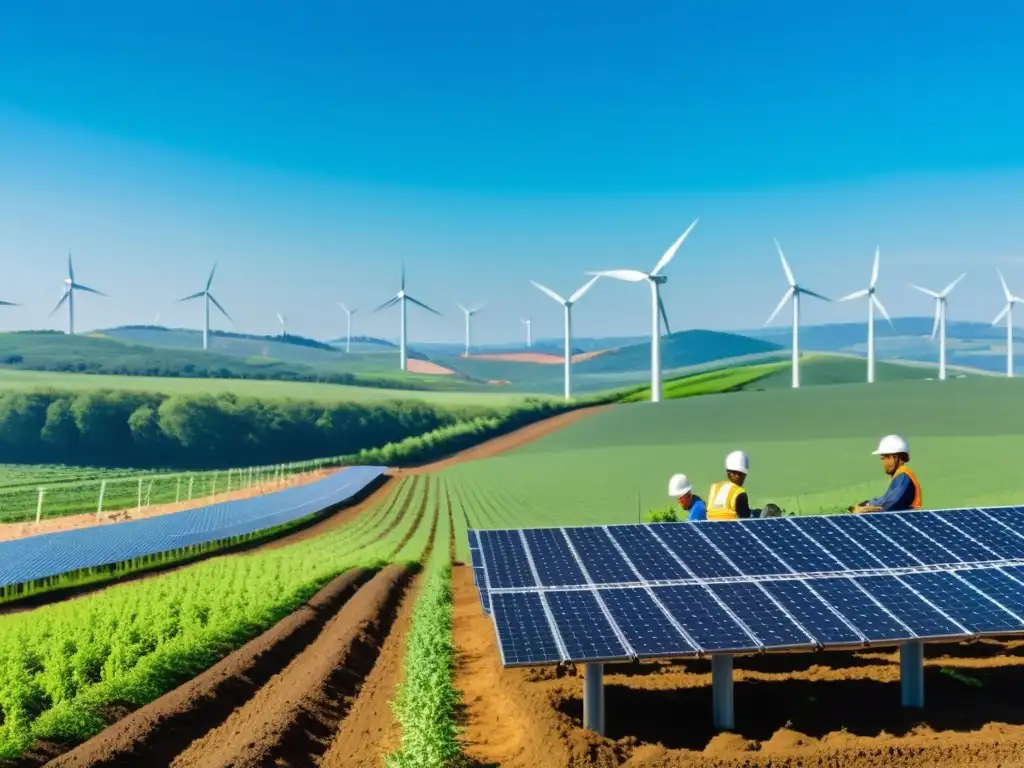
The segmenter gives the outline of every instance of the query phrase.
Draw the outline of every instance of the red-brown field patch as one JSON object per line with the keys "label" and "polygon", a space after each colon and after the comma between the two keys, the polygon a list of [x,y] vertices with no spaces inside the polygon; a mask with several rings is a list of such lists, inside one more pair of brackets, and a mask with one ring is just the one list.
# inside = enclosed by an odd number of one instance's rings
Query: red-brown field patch
{"label": "red-brown field patch", "polygon": [[[564,364],[564,355],[536,352],[515,352],[513,353],[495,353],[473,354],[468,356],[473,359],[550,365]],[[572,359],[573,363],[581,362],[603,354],[609,350],[596,350],[573,355]],[[459,357],[467,357],[464,353]]]}

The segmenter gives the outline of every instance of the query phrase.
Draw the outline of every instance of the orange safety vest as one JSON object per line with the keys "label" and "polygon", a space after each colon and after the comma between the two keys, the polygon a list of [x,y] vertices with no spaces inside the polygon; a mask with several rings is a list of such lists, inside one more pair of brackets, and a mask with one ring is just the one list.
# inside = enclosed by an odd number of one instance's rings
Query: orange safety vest
{"label": "orange safety vest", "polygon": [[707,521],[734,520],[738,519],[736,508],[736,500],[738,496],[745,492],[745,488],[727,480],[712,484],[706,501]]}
{"label": "orange safety vest", "polygon": [[911,482],[914,488],[914,497],[910,507],[916,510],[921,509],[922,503],[922,493],[920,484],[916,476],[906,465],[901,465],[893,475],[893,479],[898,475],[903,474],[907,475]]}

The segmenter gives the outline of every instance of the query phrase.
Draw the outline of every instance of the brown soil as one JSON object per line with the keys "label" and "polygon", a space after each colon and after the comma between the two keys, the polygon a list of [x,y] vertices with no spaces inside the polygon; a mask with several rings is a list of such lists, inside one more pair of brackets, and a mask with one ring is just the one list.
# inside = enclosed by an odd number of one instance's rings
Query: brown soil
{"label": "brown soil", "polygon": [[[468,356],[474,359],[549,365],[558,365],[564,363],[564,355],[558,355],[536,352],[517,352],[515,353],[493,354],[475,354]],[[574,355],[571,360],[576,363],[601,355],[608,350],[596,350]],[[460,357],[467,357],[463,353]]]}
{"label": "brown soil", "polygon": [[407,368],[410,373],[426,374],[433,375],[454,375],[454,371],[431,361],[415,359],[407,359]]}
{"label": "brown soil", "polygon": [[501,669],[492,621],[482,613],[469,568],[455,568],[455,641],[460,654],[456,681],[464,700],[464,740],[468,756],[478,765],[524,766],[628,766],[632,768],[712,768],[826,766],[830,768],[1024,765],[1024,707],[1019,696],[1024,683],[1024,641],[929,646],[926,656],[926,709],[917,713],[900,707],[898,659],[894,652],[794,654],[736,658],[735,668],[736,733],[714,734],[711,722],[710,665],[708,661],[605,665],[607,738],[582,729],[582,669]]}
{"label": "brown soil", "polygon": [[128,520],[138,520],[187,510],[225,501],[255,497],[287,487],[307,484],[345,468],[333,468],[294,475],[286,478],[284,483],[279,485],[271,484],[198,498],[183,502],[148,506],[141,509],[134,507],[128,509],[104,511],[101,517],[94,513],[87,513],[44,519],[39,522],[0,524],[0,542],[43,534],[118,523]]}
{"label": "brown soil", "polygon": [[443,459],[417,467],[402,468],[393,470],[396,475],[405,474],[417,475],[434,472],[464,462],[490,458],[523,446],[565,427],[583,418],[608,408],[610,406],[593,406],[559,414],[525,426],[514,431],[468,448]]}

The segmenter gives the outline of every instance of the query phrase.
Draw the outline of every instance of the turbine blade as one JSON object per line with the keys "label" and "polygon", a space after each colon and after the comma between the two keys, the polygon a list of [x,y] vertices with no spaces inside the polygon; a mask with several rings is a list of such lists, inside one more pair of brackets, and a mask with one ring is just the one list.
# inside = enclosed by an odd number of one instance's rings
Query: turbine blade
{"label": "turbine blade", "polygon": [[595,275],[586,283],[569,297],[568,304],[575,304],[592,286],[599,278],[599,275]]}
{"label": "turbine blade", "polygon": [[202,297],[205,295],[206,291],[201,291],[185,297],[178,300],[180,302],[182,302]]}
{"label": "turbine blade", "polygon": [[891,328],[895,333],[895,327],[889,315],[880,301],[875,294],[872,293],[871,300],[875,306],[885,318],[889,323]]}
{"label": "turbine blade", "polygon": [[347,307],[343,302],[338,302],[338,306],[344,310],[347,314],[350,310]]}
{"label": "turbine blade", "polygon": [[12,302],[4,301],[0,301],[0,305],[5,306],[20,306],[20,304]]}
{"label": "turbine blade", "polygon": [[586,274],[602,277],[607,277],[629,282],[640,282],[646,280],[649,276],[645,273],[635,270],[604,270],[606,271],[590,272]]}
{"label": "turbine blade", "polygon": [[863,289],[843,297],[839,299],[839,302],[842,302],[851,300],[861,298],[869,294],[869,289]]}
{"label": "turbine blade", "polygon": [[870,287],[875,288],[879,274],[880,260],[880,248],[876,246],[876,252],[872,272]]}
{"label": "turbine blade", "polygon": [[910,286],[915,289],[927,295],[937,299],[941,296],[935,292],[930,290],[911,283]]}
{"label": "turbine blade", "polygon": [[441,313],[416,299],[406,294],[406,299],[416,305],[441,317]]}
{"label": "turbine blade", "polygon": [[383,309],[388,308],[396,304],[400,301],[399,297],[396,295],[381,305],[372,310],[372,314]]}
{"label": "turbine blade", "polygon": [[532,280],[529,281],[537,288],[552,298],[560,303],[565,304],[566,300],[562,297],[556,293],[542,285]]}
{"label": "turbine blade", "polygon": [[210,292],[209,291],[212,285],[212,283],[217,266],[217,263],[215,262],[212,268],[206,284],[206,292]]}
{"label": "turbine blade", "polygon": [[802,288],[797,287],[797,291],[802,294],[811,296],[827,302],[831,302],[831,299],[827,298],[827,297],[815,292],[808,289]]}
{"label": "turbine blade", "polygon": [[944,297],[949,294],[954,287],[968,274],[964,272],[947,286],[942,292],[941,295]]}
{"label": "turbine blade", "polygon": [[279,321],[282,325],[285,321],[285,320],[281,313],[279,311],[276,315]]}
{"label": "turbine blade", "polygon": [[222,306],[215,298],[212,294],[208,294],[210,300],[224,316],[228,318],[233,323],[233,319],[226,311]]}
{"label": "turbine blade", "polygon": [[73,284],[74,280],[74,273],[71,254],[69,251],[68,260],[68,277]]}
{"label": "turbine blade", "polygon": [[92,293],[101,296],[105,296],[107,295],[100,291],[87,286],[75,283],[72,283],[72,288],[75,290],[80,290],[86,292]]}
{"label": "turbine blade", "polygon": [[458,302],[457,301],[457,305],[465,314],[470,314],[470,312],[465,306]]}
{"label": "turbine blade", "polygon": [[674,243],[663,255],[650,274],[656,275],[673,259],[681,245],[692,230],[697,225],[699,219],[695,219],[691,224]]}
{"label": "turbine blade", "polygon": [[1005,298],[1007,302],[1012,301],[1013,296],[1009,289],[1007,284],[1000,270],[997,269],[997,273],[999,277],[1004,293]]}
{"label": "turbine blade", "polygon": [[405,267],[404,260],[401,266],[401,290],[404,291],[405,289],[405,276],[406,278],[405,271],[406,273]]}
{"label": "turbine blade", "polygon": [[71,292],[66,290],[61,298],[53,309],[49,314],[49,317],[56,313],[67,300]]}
{"label": "turbine blade", "polygon": [[657,301],[658,301],[658,306],[662,321],[664,322],[665,328],[668,335],[672,334],[665,306],[659,293]]}
{"label": "turbine blade", "polygon": [[795,289],[791,287],[786,292],[774,311],[765,323],[765,326],[769,325],[782,309],[786,303],[795,293]]}
{"label": "turbine blade", "polygon": [[930,338],[934,340],[939,327],[940,316],[941,310],[941,300],[937,300],[936,305],[935,319],[934,320],[932,333]]}
{"label": "turbine blade", "polygon": [[993,321],[991,325],[996,325],[1008,314],[1010,310],[1012,305],[1009,303],[1007,303],[1002,310],[996,317]]}
{"label": "turbine blade", "polygon": [[786,277],[789,283],[790,287],[796,287],[796,282],[793,273],[785,257],[782,249],[777,239],[776,238],[775,242]]}

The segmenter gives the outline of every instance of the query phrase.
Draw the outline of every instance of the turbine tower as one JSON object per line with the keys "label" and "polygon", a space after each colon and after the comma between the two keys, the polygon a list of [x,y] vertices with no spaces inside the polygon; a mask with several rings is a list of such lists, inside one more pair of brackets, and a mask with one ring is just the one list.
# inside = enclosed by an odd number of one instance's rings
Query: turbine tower
{"label": "turbine tower", "polygon": [[525,318],[520,321],[525,324],[526,328],[526,343],[528,349],[532,348],[532,320],[528,318]]}
{"label": "turbine tower", "polygon": [[77,290],[102,296],[107,295],[97,290],[79,283],[75,281],[74,273],[71,254],[69,252],[68,261],[68,276],[64,279],[65,287],[64,293],[50,314],[51,317],[66,302],[68,306],[68,334],[72,336],[75,332],[74,327],[74,295]]}
{"label": "turbine tower", "polygon": [[347,318],[346,350],[346,353],[350,353],[351,331],[351,326],[352,316],[358,309],[349,309],[343,302],[338,302],[338,305],[345,311]]}
{"label": "turbine tower", "polygon": [[208,349],[209,336],[210,332],[210,306],[211,302],[229,320],[233,320],[230,316],[211,293],[210,290],[217,266],[215,263],[208,278],[204,290],[185,297],[179,300],[180,303],[198,298],[204,298],[203,349]]}
{"label": "turbine tower", "polygon": [[481,304],[471,309],[469,309],[460,303],[456,304],[463,312],[465,316],[465,357],[469,357],[470,353],[471,339],[471,317],[483,309],[485,305]]}
{"label": "turbine tower", "polygon": [[776,245],[789,286],[781,301],[766,322],[765,326],[769,325],[791,298],[793,302],[793,330],[792,353],[792,388],[799,388],[800,383],[799,370],[799,343],[800,299],[801,295],[808,295],[824,301],[831,301],[827,297],[800,286],[796,281],[779,243],[775,240]]}
{"label": "turbine tower", "polygon": [[286,317],[281,312],[277,312],[276,315],[279,321],[281,328],[280,336],[285,338],[286,334]]}
{"label": "turbine tower", "polygon": [[571,322],[571,307],[582,298],[582,297],[599,278],[599,276],[594,276],[585,284],[567,299],[562,297],[544,286],[534,281],[530,281],[534,286],[564,306],[564,341],[565,345],[564,362],[564,396],[567,400],[571,398],[572,337]]}
{"label": "turbine tower", "polygon": [[841,302],[868,297],[868,348],[867,383],[874,383],[876,366],[874,309],[877,308],[895,331],[892,321],[876,294],[876,285],[879,274],[880,258],[880,249],[876,247],[876,251],[869,288],[860,290],[843,297],[839,301]]}
{"label": "turbine tower", "polygon": [[406,293],[405,288],[405,268],[403,263],[401,274],[401,280],[400,289],[395,296],[373,310],[374,313],[397,304],[400,308],[400,367],[401,371],[407,371],[407,304],[409,302],[441,317],[439,312],[430,307]]}
{"label": "turbine tower", "polygon": [[662,256],[650,273],[633,270],[610,270],[587,273],[592,275],[603,276],[629,282],[648,281],[651,291],[651,402],[661,402],[661,368],[660,349],[661,321],[663,320],[667,332],[671,334],[667,314],[660,296],[660,287],[668,278],[660,273],[671,261],[686,238],[699,221],[695,219],[684,232]]}
{"label": "turbine tower", "polygon": [[931,339],[934,339],[938,330],[940,338],[939,380],[946,380],[946,311],[948,295],[957,284],[967,275],[965,271],[942,291],[938,293],[911,283],[910,286],[936,300],[936,312]]}
{"label": "turbine tower", "polygon": [[1004,278],[1001,273],[997,270],[1003,290],[1006,303],[1003,309],[995,319],[992,324],[997,325],[1004,316],[1006,317],[1007,337],[1007,377],[1014,377],[1013,320],[1013,305],[1019,303],[1024,303],[1024,299],[1017,297],[1011,293]]}

